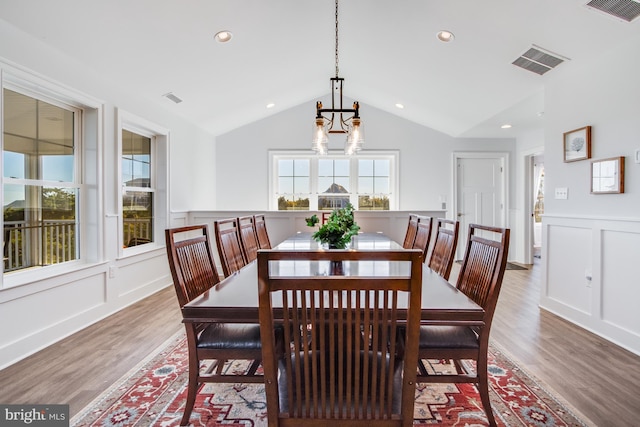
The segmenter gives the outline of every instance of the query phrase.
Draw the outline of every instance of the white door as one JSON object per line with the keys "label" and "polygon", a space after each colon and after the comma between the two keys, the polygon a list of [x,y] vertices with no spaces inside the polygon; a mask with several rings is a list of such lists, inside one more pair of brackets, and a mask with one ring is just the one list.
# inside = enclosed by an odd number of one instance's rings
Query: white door
{"label": "white door", "polygon": [[473,223],[491,226],[504,227],[506,222],[505,215],[505,176],[504,157],[456,157],[456,219],[460,221],[460,230],[457,253],[457,259],[462,259],[466,248],[469,223]]}

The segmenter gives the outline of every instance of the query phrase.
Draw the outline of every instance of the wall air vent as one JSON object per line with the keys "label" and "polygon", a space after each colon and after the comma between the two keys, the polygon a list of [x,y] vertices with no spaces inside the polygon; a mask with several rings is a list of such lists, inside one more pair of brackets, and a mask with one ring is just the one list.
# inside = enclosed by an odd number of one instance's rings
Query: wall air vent
{"label": "wall air vent", "polygon": [[640,3],[636,0],[591,0],[586,6],[605,13],[619,19],[629,22],[633,21],[640,16]]}
{"label": "wall air vent", "polygon": [[177,104],[182,102],[183,100],[181,99],[171,92],[164,94],[163,96]]}
{"label": "wall air vent", "polygon": [[554,68],[569,58],[564,57],[543,49],[535,45],[531,47],[512,63],[512,64],[537,74],[542,75]]}

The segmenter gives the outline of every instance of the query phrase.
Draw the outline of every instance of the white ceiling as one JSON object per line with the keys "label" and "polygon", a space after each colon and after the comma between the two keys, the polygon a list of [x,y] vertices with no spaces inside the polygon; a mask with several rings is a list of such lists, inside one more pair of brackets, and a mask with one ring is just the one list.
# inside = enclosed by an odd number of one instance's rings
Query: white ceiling
{"label": "white ceiling", "polygon": [[[627,23],[584,6],[589,0],[342,0],[340,4],[339,54],[340,76],[345,78],[345,96],[361,101],[361,115],[366,125],[366,106],[372,106],[456,137],[510,137],[525,129],[543,125],[544,81],[555,73],[574,73],[611,47],[630,42],[638,55],[640,19]],[[329,93],[329,78],[334,76],[335,21],[333,0],[0,0],[0,18],[88,65],[105,78],[189,119],[216,135],[302,103],[309,103],[309,128],[315,112],[315,100]],[[533,44],[571,59],[542,76],[516,67],[511,63]],[[213,35],[224,28],[235,35],[229,44],[215,43]],[[455,41],[446,44],[436,40],[436,33],[444,28],[455,33]],[[184,101],[178,105],[161,96],[171,91]],[[515,126],[510,130],[501,130],[499,125],[508,122]],[[275,108],[267,109],[267,103],[275,103]],[[405,104],[401,111],[394,104]]]}

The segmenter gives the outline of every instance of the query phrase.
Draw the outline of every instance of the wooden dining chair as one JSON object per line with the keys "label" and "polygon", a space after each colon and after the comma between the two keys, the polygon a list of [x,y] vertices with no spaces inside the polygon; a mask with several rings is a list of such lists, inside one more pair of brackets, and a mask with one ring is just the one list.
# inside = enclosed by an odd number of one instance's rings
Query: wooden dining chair
{"label": "wooden dining chair", "polygon": [[225,277],[227,277],[239,270],[247,264],[242,248],[240,240],[240,236],[238,222],[237,218],[220,219],[214,222],[214,227],[216,239],[216,244],[218,249],[218,253]]}
{"label": "wooden dining chair", "polygon": [[418,216],[414,214],[410,214],[407,230],[405,234],[405,238],[403,244],[403,248],[407,249],[411,249],[415,240],[416,232],[417,232]]}
{"label": "wooden dining chair", "polygon": [[258,244],[256,234],[256,230],[253,216],[244,216],[238,218],[239,234],[241,245],[246,263],[254,261],[257,256]]}
{"label": "wooden dining chair", "polygon": [[[261,345],[259,324],[204,322],[196,323],[184,322],[187,338],[189,365],[189,372],[187,398],[181,425],[188,425],[198,389],[201,384],[206,382],[219,383],[262,383],[265,377],[256,374],[261,358]],[[215,266],[207,225],[195,225],[165,230],[166,246],[169,264],[179,305],[183,306],[219,283],[219,277]],[[250,363],[245,375],[227,374],[224,370],[226,360],[248,360]],[[202,361],[212,361],[209,366],[201,371]]]}
{"label": "wooden dining chair", "polygon": [[271,245],[266,225],[266,220],[264,214],[260,214],[258,215],[254,215],[254,223],[256,231],[256,236],[258,243],[259,249],[271,249]]}
{"label": "wooden dining chair", "polygon": [[[457,288],[484,309],[483,326],[449,325],[424,325],[420,327],[419,368],[418,382],[437,383],[476,383],[481,399],[490,426],[496,425],[489,398],[487,363],[490,329],[506,266],[510,233],[510,229],[471,224],[463,263],[458,276]],[[436,359],[453,360],[456,372],[453,374],[435,374],[427,369],[426,359]],[[472,360],[476,362],[475,372],[466,369],[461,360]]]}
{"label": "wooden dining chair", "polygon": [[432,250],[428,265],[429,267],[447,280],[449,279],[455,256],[457,245],[459,230],[459,221],[455,221],[441,218],[438,218],[436,222],[436,233],[434,246]]}
{"label": "wooden dining chair", "polygon": [[422,251],[423,262],[425,262],[430,243],[433,220],[433,217],[423,216],[418,216],[417,218],[418,220],[415,237],[412,247],[414,249],[418,249]]}
{"label": "wooden dining chair", "polygon": [[[258,251],[259,313],[262,337],[268,426],[409,426],[413,424],[417,348],[421,303],[422,264],[419,250],[399,250],[395,251],[325,251],[321,252],[281,251]],[[385,276],[355,275],[338,276],[278,277],[271,264],[275,261],[292,261],[297,259],[323,260],[329,262],[362,261],[402,262],[411,266],[404,275]],[[285,345],[279,346],[270,331],[276,324],[282,324]],[[399,301],[409,302],[407,311],[401,310]],[[272,298],[277,298],[278,304],[272,305]]]}

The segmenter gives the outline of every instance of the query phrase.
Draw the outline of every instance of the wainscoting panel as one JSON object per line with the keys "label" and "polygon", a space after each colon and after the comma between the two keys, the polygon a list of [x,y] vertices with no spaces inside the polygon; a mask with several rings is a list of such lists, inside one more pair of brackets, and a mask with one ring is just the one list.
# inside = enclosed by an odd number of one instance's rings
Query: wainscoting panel
{"label": "wainscoting panel", "polygon": [[[545,258],[550,260],[548,264],[548,276],[554,279],[547,282],[547,297],[574,310],[578,310],[586,314],[591,314],[591,284],[585,279],[585,273],[591,270],[592,241],[592,233],[590,229],[567,226],[560,226],[554,225],[548,227],[547,254]],[[562,262],[555,261],[563,258]]]}
{"label": "wainscoting panel", "polygon": [[[601,256],[602,262],[601,280],[602,294],[602,319],[613,327],[623,329],[640,336],[640,289],[637,271],[640,266],[640,232],[602,230]],[[630,270],[636,271],[633,276],[629,276]]]}
{"label": "wainscoting panel", "polygon": [[51,287],[43,291],[31,294],[27,297],[17,298],[0,304],[0,322],[3,326],[0,330],[0,369],[34,352],[87,325],[87,317],[91,317],[93,312],[99,312],[107,306],[106,292],[107,282],[106,275],[95,268],[87,271],[88,275],[79,275],[78,279],[60,286]]}
{"label": "wainscoting panel", "polygon": [[556,216],[546,214],[543,219],[542,279],[540,307],[554,313],[599,335],[635,353],[640,355],[640,289],[637,272],[640,261],[640,219],[632,218],[613,219],[609,218]]}

